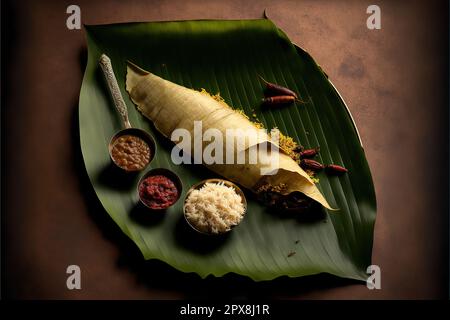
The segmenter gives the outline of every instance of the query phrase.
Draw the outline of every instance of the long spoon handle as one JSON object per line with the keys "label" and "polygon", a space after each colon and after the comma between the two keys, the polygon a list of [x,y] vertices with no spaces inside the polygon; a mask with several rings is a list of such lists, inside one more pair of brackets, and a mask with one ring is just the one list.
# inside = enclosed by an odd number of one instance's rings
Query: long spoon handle
{"label": "long spoon handle", "polygon": [[131,124],[130,124],[128,116],[127,107],[120,91],[112,66],[110,58],[106,55],[102,54],[99,61],[102,70],[104,75],[111,94],[116,108],[122,117],[124,122],[125,128],[131,128]]}

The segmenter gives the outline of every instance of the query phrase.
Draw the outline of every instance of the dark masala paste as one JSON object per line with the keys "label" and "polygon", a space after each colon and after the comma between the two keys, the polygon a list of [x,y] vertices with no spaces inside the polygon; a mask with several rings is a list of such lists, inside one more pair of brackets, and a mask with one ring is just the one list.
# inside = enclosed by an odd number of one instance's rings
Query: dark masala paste
{"label": "dark masala paste", "polygon": [[149,208],[154,209],[163,209],[167,208],[177,201],[179,194],[178,190],[175,184],[172,180],[165,176],[161,175],[153,175],[155,176],[150,176],[144,179],[139,186],[139,195],[141,199]]}

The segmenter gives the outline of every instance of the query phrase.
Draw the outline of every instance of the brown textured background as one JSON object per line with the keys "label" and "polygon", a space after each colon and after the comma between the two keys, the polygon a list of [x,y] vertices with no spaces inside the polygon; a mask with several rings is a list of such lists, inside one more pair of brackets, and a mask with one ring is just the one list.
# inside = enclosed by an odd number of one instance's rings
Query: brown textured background
{"label": "brown textured background", "polygon": [[[448,278],[448,70],[448,1],[254,1],[248,0],[180,1],[96,1],[88,0],[66,1],[2,1],[3,64],[2,93],[2,197],[2,277],[3,298],[113,299],[172,298],[221,296],[230,297],[258,297],[349,299],[447,298]],[[371,168],[377,193],[378,211],[374,241],[373,262],[382,268],[382,290],[370,291],[362,284],[327,276],[318,276],[299,279],[279,279],[271,282],[255,283],[245,278],[231,275],[221,279],[200,280],[196,275],[181,273],[160,262],[143,262],[138,250],[119,230],[97,202],[86,176],[79,150],[77,104],[85,61],[85,43],[83,30],[69,31],[65,26],[68,4],[79,4],[85,25],[117,22],[208,18],[221,19],[260,18],[265,7],[269,16],[296,43],[307,50],[325,70],[345,99],[357,123]],[[76,264],[82,268],[82,291],[70,291],[65,288],[66,266]],[[371,31],[366,28],[366,8],[373,3],[381,7],[382,29]]]}

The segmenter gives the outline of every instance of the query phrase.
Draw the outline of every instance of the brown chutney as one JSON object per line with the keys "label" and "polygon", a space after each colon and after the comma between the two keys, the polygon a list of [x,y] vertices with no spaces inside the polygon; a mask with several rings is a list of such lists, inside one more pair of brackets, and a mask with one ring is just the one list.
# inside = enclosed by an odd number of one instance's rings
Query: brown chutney
{"label": "brown chutney", "polygon": [[151,152],[149,145],[145,141],[139,137],[130,134],[126,134],[118,137],[113,143],[111,150],[111,156],[114,162],[121,168],[127,171],[136,171],[141,170],[148,164],[150,160]]}

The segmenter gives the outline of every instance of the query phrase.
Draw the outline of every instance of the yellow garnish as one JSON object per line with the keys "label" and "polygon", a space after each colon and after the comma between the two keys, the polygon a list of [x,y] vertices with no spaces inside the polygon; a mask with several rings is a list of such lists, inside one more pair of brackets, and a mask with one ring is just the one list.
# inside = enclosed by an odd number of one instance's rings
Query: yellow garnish
{"label": "yellow garnish", "polygon": [[221,97],[220,92],[219,92],[214,95],[210,94],[206,89],[202,88],[201,87],[200,93],[204,94],[212,98],[218,102],[226,103],[225,102],[225,100]]}
{"label": "yellow garnish", "polygon": [[300,160],[299,155],[300,154],[294,151],[299,147],[298,143],[294,141],[292,137],[285,135],[281,132],[279,134],[279,140],[280,138],[279,144],[281,149],[295,161],[299,161]]}
{"label": "yellow garnish", "polygon": [[[295,161],[299,161],[300,159],[298,153],[293,151],[299,146],[297,142],[294,141],[292,137],[287,136],[280,131],[279,134],[279,145],[282,150]],[[234,111],[240,114],[252,122],[254,126],[258,129],[265,129],[264,125],[256,118],[256,113],[254,112],[252,113],[252,117],[256,119],[250,120],[249,116],[241,109],[233,109]],[[205,88],[201,88],[200,93],[204,94],[210,97],[219,102],[224,103],[228,108],[229,106],[221,96],[219,92],[214,95],[210,94]]]}

